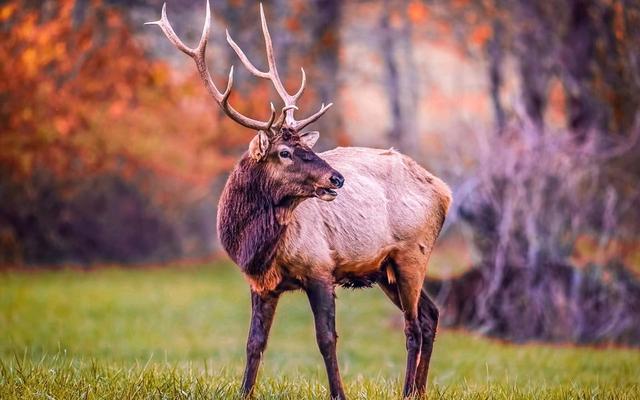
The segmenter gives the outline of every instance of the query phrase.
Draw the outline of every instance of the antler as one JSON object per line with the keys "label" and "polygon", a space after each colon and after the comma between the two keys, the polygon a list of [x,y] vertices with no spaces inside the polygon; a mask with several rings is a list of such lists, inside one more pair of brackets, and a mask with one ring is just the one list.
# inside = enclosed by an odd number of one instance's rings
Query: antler
{"label": "antler", "polygon": [[[166,9],[166,2],[163,6],[161,20],[145,23],[145,25],[158,25],[162,30],[171,43],[194,60],[201,78],[207,90],[228,116],[239,124],[252,129],[266,131],[270,136],[270,129],[274,122],[276,113],[273,104],[271,104],[271,114],[270,119],[266,122],[259,121],[245,116],[238,112],[230,105],[228,101],[233,82],[233,65],[230,69],[227,86],[224,92],[219,91],[213,81],[207,67],[205,57],[206,48],[211,22],[211,14],[209,1],[207,0],[206,5],[206,17],[200,41],[195,49],[190,48],[183,43],[176,34],[167,18]],[[286,111],[283,108],[283,115]]]}
{"label": "antler", "polygon": [[276,90],[284,102],[285,105],[279,118],[275,125],[279,127],[286,122],[287,126],[297,131],[321,117],[333,104],[331,103],[327,105],[322,104],[320,110],[314,114],[300,121],[296,121],[293,114],[298,108],[295,104],[304,91],[306,82],[306,75],[304,69],[301,67],[302,79],[301,85],[296,93],[292,95],[287,92],[280,78],[277,70],[271,37],[269,33],[263,8],[261,2],[260,7],[261,24],[264,37],[268,64],[268,72],[263,72],[256,68],[240,48],[233,40],[227,29],[226,33],[227,41],[237,54],[241,61],[250,72],[259,77],[271,80]]}

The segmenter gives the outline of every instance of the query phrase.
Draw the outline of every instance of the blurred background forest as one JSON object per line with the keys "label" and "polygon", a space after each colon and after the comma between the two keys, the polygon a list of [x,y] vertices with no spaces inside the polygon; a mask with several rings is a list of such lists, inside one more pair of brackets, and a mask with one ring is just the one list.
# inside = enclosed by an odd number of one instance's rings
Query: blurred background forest
{"label": "blurred background forest", "polygon": [[[444,322],[517,341],[531,339],[640,344],[640,1],[626,0],[507,1],[499,0],[387,0],[383,1],[277,0],[264,2],[280,70],[290,88],[298,85],[301,65],[308,74],[308,89],[299,104],[304,115],[312,112],[322,100],[336,104],[316,125],[321,134],[320,151],[339,145],[393,146],[412,156],[453,186],[455,202],[431,264],[435,272],[427,284],[442,308]],[[0,265],[11,267],[134,265],[213,257],[220,253],[215,230],[216,202],[227,174],[254,134],[227,119],[205,92],[190,59],[171,46],[159,29],[142,24],[159,18],[161,0],[1,1],[0,6]],[[268,83],[257,80],[246,71],[224,39],[225,27],[259,67],[265,59],[257,2],[245,0],[212,0],[213,18],[208,62],[216,82],[225,82],[229,66],[237,65],[231,102],[246,115],[266,120],[269,101],[277,99]],[[167,3],[169,17],[179,36],[192,46],[197,42],[204,18],[205,0],[177,0]]]}

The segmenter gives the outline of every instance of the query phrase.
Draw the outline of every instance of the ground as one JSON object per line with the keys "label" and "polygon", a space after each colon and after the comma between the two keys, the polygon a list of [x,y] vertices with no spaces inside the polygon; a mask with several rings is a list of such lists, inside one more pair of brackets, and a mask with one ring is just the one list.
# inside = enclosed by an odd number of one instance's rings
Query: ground
{"label": "ground", "polygon": [[[0,272],[0,399],[191,398],[236,399],[244,362],[244,344],[250,313],[248,289],[239,272],[226,262],[200,266],[128,270],[115,268],[86,272],[71,270],[60,272]],[[591,348],[538,344],[514,345],[486,339],[470,333],[440,329],[436,342],[429,382],[429,399],[593,399],[640,399],[640,351],[621,348]],[[339,360],[348,395],[352,399],[399,399],[404,365],[404,340],[398,312],[379,289],[353,291],[339,290],[338,297]],[[302,293],[290,293],[281,300],[259,379],[256,397],[267,399],[303,399],[328,398],[324,368],[316,345],[309,305]]]}

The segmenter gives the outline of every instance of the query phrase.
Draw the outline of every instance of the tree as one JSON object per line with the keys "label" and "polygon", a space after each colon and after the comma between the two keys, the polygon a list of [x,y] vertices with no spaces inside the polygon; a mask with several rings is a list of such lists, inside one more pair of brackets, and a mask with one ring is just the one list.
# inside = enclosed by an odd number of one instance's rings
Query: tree
{"label": "tree", "polygon": [[[4,262],[44,263],[114,261],[140,262],[179,256],[190,248],[191,254],[201,254],[213,242],[212,229],[203,237],[183,228],[202,201],[211,201],[208,191],[210,182],[229,168],[234,159],[223,152],[245,141],[243,134],[223,135],[228,123],[213,116],[200,82],[191,76],[182,83],[170,80],[168,65],[148,59],[138,45],[119,9],[98,1],[89,3],[66,0],[58,2],[48,1],[36,5],[14,0],[0,6],[1,31],[5,38],[0,45],[0,55],[4,61],[0,66],[0,257]],[[119,238],[124,239],[122,252],[113,251]],[[245,107],[253,103],[234,98],[235,103]],[[139,221],[121,226],[117,221]],[[156,248],[148,243],[164,243]],[[261,104],[264,108],[264,98],[256,98]]]}
{"label": "tree", "polygon": [[[640,301],[640,283],[621,263],[621,259],[598,256],[611,243],[638,236],[637,211],[631,206],[640,196],[637,186],[629,183],[639,180],[637,170],[620,168],[639,156],[640,116],[637,100],[626,89],[637,84],[630,72],[634,65],[628,51],[630,38],[638,33],[621,21],[636,17],[633,8],[623,13],[621,3],[577,0],[567,3],[529,2],[480,2],[459,12],[481,12],[480,22],[490,21],[493,31],[488,46],[490,87],[498,121],[501,114],[500,93],[502,52],[507,52],[517,59],[522,110],[515,109],[495,131],[481,137],[486,141],[476,144],[474,171],[463,178],[458,192],[456,214],[472,228],[481,259],[476,268],[437,290],[449,287],[442,296],[450,322],[474,327],[486,333],[515,340],[539,339],[590,342],[610,340],[637,345],[640,341],[638,305]],[[550,128],[545,119],[551,78],[562,82],[567,103],[566,129]],[[596,244],[591,265],[580,269],[572,261],[578,241],[589,236]],[[604,310],[615,310],[608,318],[603,317]]]}
{"label": "tree", "polygon": [[[380,44],[385,70],[387,91],[391,118],[391,126],[388,132],[389,142],[403,152],[415,157],[419,155],[419,149],[416,131],[416,107],[418,98],[416,69],[412,52],[412,23],[407,15],[408,3],[404,1],[397,7],[392,6],[391,1],[385,0],[380,22],[381,39]],[[391,20],[399,20],[394,24]]]}

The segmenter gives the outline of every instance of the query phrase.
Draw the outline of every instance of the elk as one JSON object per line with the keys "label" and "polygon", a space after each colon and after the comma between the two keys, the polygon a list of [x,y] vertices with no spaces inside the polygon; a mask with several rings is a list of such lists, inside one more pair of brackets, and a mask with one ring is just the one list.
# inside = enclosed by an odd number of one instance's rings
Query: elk
{"label": "elk", "polygon": [[277,118],[273,103],[268,121],[259,121],[243,115],[228,103],[233,81],[233,66],[224,93],[218,90],[207,69],[205,54],[211,19],[210,7],[207,0],[205,23],[197,48],[190,48],[178,38],[168,20],[164,4],[160,21],[149,22],[160,27],[171,43],[194,60],[207,90],[228,116],[241,125],[257,131],[248,148],[230,174],[220,198],[217,219],[218,234],[224,249],[240,268],[250,285],[252,314],[246,349],[247,361],[242,383],[243,395],[251,396],[279,298],[283,292],[300,289],[306,292],[314,317],[317,342],[326,366],[332,399],[345,399],[336,356],[335,287],[372,287],[375,283],[404,314],[407,356],[403,394],[407,396],[424,393],[438,318],[438,309],[423,288],[428,260],[452,199],[448,186],[408,157],[394,150],[347,147],[316,154],[312,149],[319,136],[318,132],[303,129],[323,115],[333,104],[322,105],[317,112],[301,120],[295,119],[296,103],[304,91],[306,80],[303,68],[301,87],[292,95],[286,90],[278,74],[273,48],[263,9],[260,4],[261,25],[266,47],[268,69],[264,71],[256,68],[227,32],[226,38],[244,66],[254,75],[271,81],[284,104]]}

